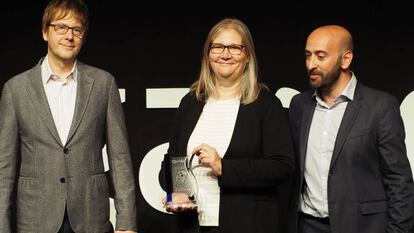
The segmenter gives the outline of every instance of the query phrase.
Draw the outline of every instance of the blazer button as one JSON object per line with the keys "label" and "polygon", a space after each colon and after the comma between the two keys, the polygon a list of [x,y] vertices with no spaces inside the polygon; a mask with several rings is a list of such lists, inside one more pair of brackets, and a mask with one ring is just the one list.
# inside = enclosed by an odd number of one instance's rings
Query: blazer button
{"label": "blazer button", "polygon": [[68,148],[64,148],[63,152],[65,153],[63,154],[69,154],[70,150]]}
{"label": "blazer button", "polygon": [[65,178],[61,178],[60,181],[61,183],[65,183]]}

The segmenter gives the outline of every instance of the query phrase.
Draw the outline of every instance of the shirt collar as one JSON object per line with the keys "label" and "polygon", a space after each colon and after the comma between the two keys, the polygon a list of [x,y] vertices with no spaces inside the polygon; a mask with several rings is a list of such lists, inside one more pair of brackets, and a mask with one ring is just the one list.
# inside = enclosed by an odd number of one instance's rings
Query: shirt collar
{"label": "shirt collar", "polygon": [[[353,72],[351,72],[352,76],[346,87],[336,99],[335,102],[340,101],[344,101],[348,100],[351,101],[353,100],[356,87],[357,81],[356,77]],[[321,104],[323,102],[318,90],[315,90],[312,96],[314,98],[318,101],[317,102]]]}
{"label": "shirt collar", "polygon": [[[41,65],[42,81],[44,85],[48,83],[51,80],[58,81],[56,80],[62,79],[62,78],[55,74],[53,72],[51,68],[48,60],[48,56],[46,56]],[[72,69],[66,77],[63,77],[64,81],[72,79],[76,82],[77,80],[77,60],[75,60],[74,67],[73,65]]]}
{"label": "shirt collar", "polygon": [[356,87],[357,81],[356,77],[352,71],[352,75],[351,79],[346,88],[342,91],[341,96],[345,96],[347,98],[351,101],[354,99],[354,95]]}

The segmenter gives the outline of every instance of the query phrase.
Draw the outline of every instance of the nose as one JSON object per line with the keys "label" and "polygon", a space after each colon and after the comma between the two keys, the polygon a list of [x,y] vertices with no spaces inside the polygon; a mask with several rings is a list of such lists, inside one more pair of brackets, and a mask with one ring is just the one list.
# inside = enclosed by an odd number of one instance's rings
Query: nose
{"label": "nose", "polygon": [[66,33],[66,38],[70,40],[72,40],[74,38],[73,29],[71,28],[70,27]]}
{"label": "nose", "polygon": [[231,58],[231,53],[230,55],[229,49],[227,46],[222,53],[221,56],[223,59],[227,59]]}
{"label": "nose", "polygon": [[308,70],[311,70],[317,67],[317,62],[314,56],[310,56],[308,57],[307,57],[306,61],[306,65]]}

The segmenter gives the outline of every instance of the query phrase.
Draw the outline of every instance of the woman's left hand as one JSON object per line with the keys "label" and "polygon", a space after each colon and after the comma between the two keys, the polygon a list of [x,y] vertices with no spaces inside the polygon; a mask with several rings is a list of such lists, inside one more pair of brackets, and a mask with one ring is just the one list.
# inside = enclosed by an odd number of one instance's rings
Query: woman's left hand
{"label": "woman's left hand", "polygon": [[211,167],[213,171],[213,175],[218,176],[216,177],[221,176],[222,172],[222,160],[217,151],[215,148],[204,143],[194,148],[194,149],[192,153],[195,153],[199,158],[199,164],[206,166],[210,166]]}

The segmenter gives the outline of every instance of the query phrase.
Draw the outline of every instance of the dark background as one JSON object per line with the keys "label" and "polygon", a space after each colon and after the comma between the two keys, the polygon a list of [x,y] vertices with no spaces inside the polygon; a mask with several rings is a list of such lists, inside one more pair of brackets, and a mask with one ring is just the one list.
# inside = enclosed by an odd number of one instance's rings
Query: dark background
{"label": "dark background", "polygon": [[[126,102],[124,106],[135,170],[137,174],[141,160],[147,152],[156,146],[167,141],[169,128],[175,109],[145,109],[145,88],[156,88],[188,87],[197,78],[200,64],[202,46],[211,26],[225,17],[236,17],[245,22],[251,31],[255,42],[260,71],[260,79],[268,85],[273,92],[282,87],[290,87],[302,92],[308,88],[305,74],[304,59],[304,46],[307,35],[316,27],[328,24],[339,24],[349,29],[354,36],[355,52],[352,67],[359,81],[369,86],[392,93],[401,101],[414,89],[413,75],[412,71],[414,64],[414,17],[407,3],[372,1],[326,3],[293,1],[282,5],[277,2],[271,3],[277,7],[252,2],[248,4],[224,1],[185,5],[177,2],[168,4],[151,2],[152,6],[143,7],[144,3],[136,2],[102,0],[86,1],[89,6],[91,19],[89,35],[79,56],[82,62],[110,71],[116,78],[119,87],[126,89]],[[48,0],[28,1],[13,2],[1,2],[0,13],[0,88],[9,78],[34,66],[46,53],[47,47],[41,36],[41,17]],[[149,206],[142,197],[137,184],[138,194],[138,221],[140,233],[151,233],[172,232],[170,228],[173,217],[162,213]]]}

